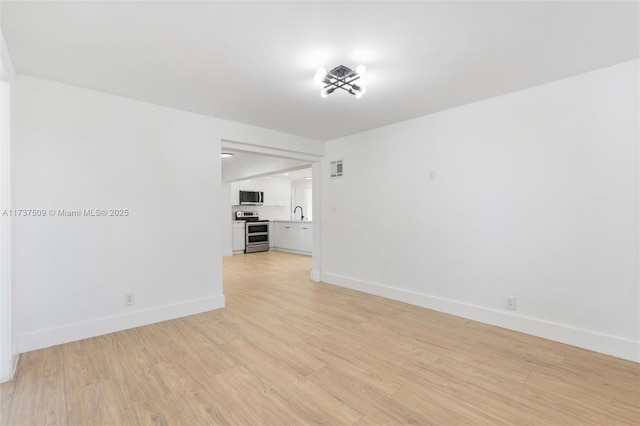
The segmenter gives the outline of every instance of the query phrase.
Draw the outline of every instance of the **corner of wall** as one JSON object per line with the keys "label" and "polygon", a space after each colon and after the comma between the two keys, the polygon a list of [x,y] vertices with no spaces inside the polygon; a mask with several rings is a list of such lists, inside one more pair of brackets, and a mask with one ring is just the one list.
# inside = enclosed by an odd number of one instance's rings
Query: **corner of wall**
{"label": "corner of wall", "polygon": [[[640,271],[638,213],[638,59],[555,81],[327,142],[324,168],[328,159],[343,158],[350,160],[344,179],[333,181],[323,176],[324,215],[322,280],[326,282],[519,331],[640,363],[638,276]],[[517,314],[502,310],[500,303],[510,293],[531,304]],[[420,219],[403,229],[397,219],[402,208],[420,212]],[[403,155],[389,157],[389,153],[399,151]],[[366,216],[353,213],[366,210]]]}
{"label": "corner of wall", "polygon": [[[12,250],[11,217],[4,217],[0,226],[0,235],[2,236],[0,244],[0,291],[0,311],[2,315],[0,319],[0,382],[11,380],[15,372],[18,358],[14,329],[12,300],[14,286],[12,276]],[[0,205],[3,210],[11,208],[11,164],[10,160],[11,154],[11,81],[15,75],[12,62],[0,26],[0,168],[1,172],[0,179]]]}

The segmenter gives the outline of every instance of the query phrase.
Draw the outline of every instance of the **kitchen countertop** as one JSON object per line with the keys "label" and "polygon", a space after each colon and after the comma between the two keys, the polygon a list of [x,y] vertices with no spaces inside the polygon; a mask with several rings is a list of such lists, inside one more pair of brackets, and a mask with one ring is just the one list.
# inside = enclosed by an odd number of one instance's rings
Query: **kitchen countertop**
{"label": "kitchen countertop", "polygon": [[276,222],[293,223],[305,223],[312,224],[312,221],[304,220],[305,221],[299,220],[272,220],[272,222]]}

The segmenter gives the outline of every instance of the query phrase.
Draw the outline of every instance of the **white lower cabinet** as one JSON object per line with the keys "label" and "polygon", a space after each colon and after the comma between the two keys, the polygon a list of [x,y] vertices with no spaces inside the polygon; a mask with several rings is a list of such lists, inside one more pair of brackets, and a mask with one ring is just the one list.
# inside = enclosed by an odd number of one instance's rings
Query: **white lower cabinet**
{"label": "white lower cabinet", "polygon": [[303,254],[311,254],[313,249],[312,230],[312,222],[277,222],[276,220],[274,228],[275,232],[274,244],[274,248],[279,249],[296,252]]}
{"label": "white lower cabinet", "polygon": [[232,249],[234,253],[243,253],[245,250],[245,221],[239,222],[234,221],[232,224]]}
{"label": "white lower cabinet", "polygon": [[279,237],[277,240],[278,247],[293,250],[297,248],[297,234],[296,229],[288,224],[283,224],[280,227]]}
{"label": "white lower cabinet", "polygon": [[300,251],[312,253],[313,248],[312,225],[307,226],[303,226],[301,230],[300,245]]}

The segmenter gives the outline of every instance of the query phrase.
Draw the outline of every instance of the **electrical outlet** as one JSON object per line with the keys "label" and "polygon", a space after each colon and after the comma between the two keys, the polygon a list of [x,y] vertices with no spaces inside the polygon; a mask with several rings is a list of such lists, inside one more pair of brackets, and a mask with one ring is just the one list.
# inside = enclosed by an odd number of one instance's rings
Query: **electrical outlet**
{"label": "electrical outlet", "polygon": [[134,293],[132,292],[128,293],[127,292],[124,296],[124,306],[131,306],[135,304],[135,302]]}
{"label": "electrical outlet", "polygon": [[514,296],[506,296],[506,301],[507,303],[506,308],[509,310],[516,310],[516,297]]}
{"label": "electrical outlet", "polygon": [[437,171],[434,169],[430,169],[428,172],[429,177],[427,178],[432,181],[437,179]]}

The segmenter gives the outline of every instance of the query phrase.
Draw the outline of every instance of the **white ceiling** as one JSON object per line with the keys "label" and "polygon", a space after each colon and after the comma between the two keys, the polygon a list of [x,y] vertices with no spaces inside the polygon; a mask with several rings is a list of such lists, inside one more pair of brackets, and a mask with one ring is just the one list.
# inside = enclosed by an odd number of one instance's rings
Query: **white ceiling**
{"label": "white ceiling", "polygon": [[305,168],[303,169],[295,170],[287,172],[287,174],[286,174],[292,182],[307,179],[312,177],[312,169],[310,168]]}
{"label": "white ceiling", "polygon": [[[2,2],[2,29],[17,72],[321,140],[329,140],[633,59],[639,57],[638,2],[397,2],[148,2]],[[319,96],[321,86],[312,79],[319,66],[329,69],[340,64],[354,67],[362,62],[369,70],[362,80],[368,91],[360,100],[340,90],[324,99]]]}
{"label": "white ceiling", "polygon": [[309,166],[309,162],[259,154],[228,149],[223,149],[222,152],[228,152],[233,154],[233,157],[227,158],[222,158],[221,162],[222,166],[222,180],[226,182],[241,180],[254,177],[270,175],[276,173],[298,169]]}

